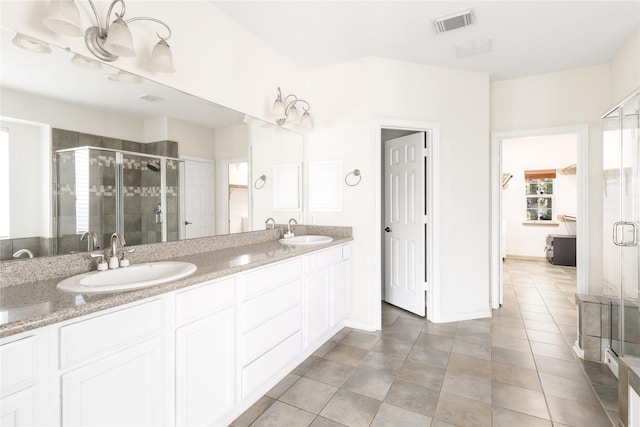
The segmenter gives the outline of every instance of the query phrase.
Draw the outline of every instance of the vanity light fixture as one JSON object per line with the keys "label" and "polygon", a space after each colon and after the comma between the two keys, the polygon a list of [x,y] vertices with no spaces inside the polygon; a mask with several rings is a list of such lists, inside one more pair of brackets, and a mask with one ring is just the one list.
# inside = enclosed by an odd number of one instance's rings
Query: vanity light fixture
{"label": "vanity light fixture", "polygon": [[[277,97],[272,108],[272,114],[274,115],[276,124],[283,126],[286,122],[296,124],[299,128],[309,130],[313,129],[313,122],[309,113],[310,105],[306,100],[300,99],[295,94],[290,94],[283,98],[280,87],[277,87]],[[303,111],[302,116],[296,106],[299,102]]]}
{"label": "vanity light fixture", "polygon": [[[44,26],[57,33],[74,37],[78,37],[84,35],[85,43],[92,54],[99,59],[108,62],[113,62],[121,56],[126,57],[135,57],[136,53],[128,24],[134,21],[144,20],[156,22],[166,28],[166,37],[155,32],[160,40],[154,47],[151,54],[150,68],[155,71],[167,73],[175,72],[171,50],[167,42],[171,35],[171,28],[161,20],[150,17],[135,17],[125,20],[126,6],[124,0],[113,0],[109,7],[104,26],[92,0],[88,0],[94,15],[97,26],[91,26],[84,32],[81,23],[78,8],[74,0],[51,0],[47,17],[43,21]],[[121,11],[115,13],[115,19],[110,23],[113,10],[118,3]]]}

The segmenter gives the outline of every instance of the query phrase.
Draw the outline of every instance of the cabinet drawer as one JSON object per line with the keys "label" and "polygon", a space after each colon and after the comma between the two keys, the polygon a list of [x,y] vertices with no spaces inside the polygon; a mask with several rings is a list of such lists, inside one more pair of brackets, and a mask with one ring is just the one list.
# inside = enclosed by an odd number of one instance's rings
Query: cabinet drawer
{"label": "cabinet drawer", "polygon": [[195,289],[191,289],[181,292],[176,295],[176,323],[179,325],[208,316],[228,307],[235,303],[235,277],[233,277],[207,283],[199,286]]}
{"label": "cabinet drawer", "polygon": [[242,331],[244,333],[248,332],[276,317],[294,306],[301,304],[302,301],[301,296],[302,282],[298,279],[293,282],[273,290],[267,293],[254,298],[243,303],[241,307]]}
{"label": "cabinet drawer", "polygon": [[96,317],[60,328],[60,364],[62,368],[85,359],[130,344],[138,343],[142,338],[161,333],[163,329],[163,305],[161,300],[156,300],[144,304]]}
{"label": "cabinet drawer", "polygon": [[0,395],[3,397],[15,392],[26,388],[34,384],[36,379],[36,338],[32,336],[12,342],[0,346],[0,368],[1,390]]}
{"label": "cabinet drawer", "polygon": [[242,370],[242,395],[245,397],[255,390],[285,366],[299,354],[302,348],[302,336],[301,332],[297,332],[280,344]]}
{"label": "cabinet drawer", "polygon": [[270,321],[256,328],[242,337],[242,366],[246,365],[293,334],[301,329],[302,323],[302,310],[301,305],[298,305]]}
{"label": "cabinet drawer", "polygon": [[327,268],[340,262],[343,260],[343,251],[342,247],[336,247],[327,250],[305,256],[305,274],[308,275]]}
{"label": "cabinet drawer", "polygon": [[300,278],[302,270],[302,260],[298,258],[273,266],[268,267],[253,271],[241,276],[240,291],[240,298],[247,298],[261,294],[267,291]]}

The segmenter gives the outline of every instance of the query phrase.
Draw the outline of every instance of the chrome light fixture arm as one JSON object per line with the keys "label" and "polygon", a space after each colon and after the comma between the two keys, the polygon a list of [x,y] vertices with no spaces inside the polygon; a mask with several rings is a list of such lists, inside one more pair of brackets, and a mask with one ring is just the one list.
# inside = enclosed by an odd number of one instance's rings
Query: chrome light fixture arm
{"label": "chrome light fixture arm", "polygon": [[134,21],[144,20],[148,21],[152,21],[157,23],[165,27],[167,31],[168,35],[164,37],[159,34],[161,33],[156,32],[157,37],[161,40],[165,41],[170,39],[172,34],[170,27],[164,22],[158,19],[150,17],[136,17],[125,20],[127,24]]}
{"label": "chrome light fixture arm", "polygon": [[[110,23],[113,12],[117,20],[121,20],[126,24],[135,21],[142,20],[153,21],[165,27],[168,33],[164,38],[157,31],[156,34],[160,40],[166,42],[171,36],[171,28],[165,23],[158,19],[150,17],[136,17],[125,20],[126,6],[124,0],[113,0],[109,7],[105,20],[104,27],[102,24],[97,10],[93,1],[88,0],[95,17],[97,25],[87,29],[85,33],[85,42],[90,51],[97,57],[103,61],[110,62],[117,60],[119,56],[106,50],[103,46],[107,38],[108,33],[112,23]],[[114,12],[114,7],[120,3],[120,12]]]}

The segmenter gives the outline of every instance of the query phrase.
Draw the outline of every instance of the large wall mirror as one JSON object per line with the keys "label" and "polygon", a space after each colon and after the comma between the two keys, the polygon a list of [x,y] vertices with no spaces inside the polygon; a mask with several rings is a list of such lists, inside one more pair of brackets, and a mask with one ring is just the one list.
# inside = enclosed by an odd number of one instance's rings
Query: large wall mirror
{"label": "large wall mirror", "polygon": [[[0,260],[72,253],[106,248],[109,234],[120,230],[131,245],[265,229],[267,217],[284,224],[292,217],[302,218],[302,170],[304,143],[303,135],[282,128],[54,46],[42,45],[7,28],[1,28],[0,134]],[[279,188],[273,175],[283,167],[301,171],[294,186],[301,190],[292,195],[290,180]],[[284,210],[276,203],[284,198],[291,203]]]}

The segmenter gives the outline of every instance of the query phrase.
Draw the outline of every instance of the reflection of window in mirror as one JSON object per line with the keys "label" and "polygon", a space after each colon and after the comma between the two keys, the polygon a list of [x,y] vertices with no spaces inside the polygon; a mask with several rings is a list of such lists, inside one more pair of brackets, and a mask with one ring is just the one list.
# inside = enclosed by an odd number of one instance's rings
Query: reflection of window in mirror
{"label": "reflection of window in mirror", "polygon": [[249,202],[248,179],[248,162],[228,163],[229,202],[228,205],[229,233],[236,233],[249,231]]}
{"label": "reflection of window in mirror", "polygon": [[4,206],[0,211],[0,238],[9,238],[9,172],[9,129],[5,127],[0,127],[0,206]]}

